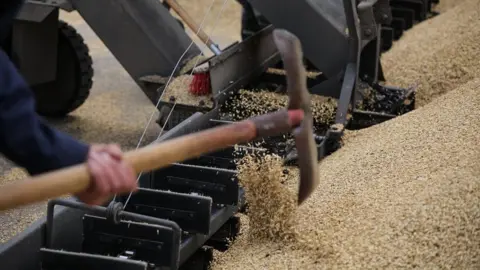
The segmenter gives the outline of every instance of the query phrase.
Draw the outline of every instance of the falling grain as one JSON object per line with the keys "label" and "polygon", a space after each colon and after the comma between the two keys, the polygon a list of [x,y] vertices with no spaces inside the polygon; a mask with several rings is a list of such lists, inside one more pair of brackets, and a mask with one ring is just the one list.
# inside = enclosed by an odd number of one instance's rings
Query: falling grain
{"label": "falling grain", "polygon": [[245,187],[246,195],[246,200],[248,204],[248,214],[250,218],[251,224],[249,233],[252,241],[264,240],[265,239],[276,241],[284,240],[287,241],[293,238],[293,224],[294,213],[296,206],[296,197],[293,191],[284,188],[284,183],[287,179],[282,164],[283,160],[280,157],[272,155],[259,156],[247,155],[239,162],[238,169],[239,173],[238,175],[240,183]]}
{"label": "falling grain", "polygon": [[399,41],[394,43],[392,49],[385,53],[382,58],[388,84],[403,87],[408,87],[412,85],[418,85],[416,106],[423,106],[434,98],[467,82],[480,74],[480,25],[480,0],[464,0],[453,8],[431,19],[418,24],[405,33]]}

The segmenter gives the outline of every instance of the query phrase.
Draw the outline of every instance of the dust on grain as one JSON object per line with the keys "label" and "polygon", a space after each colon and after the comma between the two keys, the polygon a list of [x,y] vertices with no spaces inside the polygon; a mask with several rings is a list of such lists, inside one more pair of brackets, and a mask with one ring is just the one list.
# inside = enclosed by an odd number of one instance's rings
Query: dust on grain
{"label": "dust on grain", "polygon": [[309,239],[312,252],[306,252],[297,241],[280,243],[272,241],[250,242],[243,240],[249,233],[244,233],[225,254],[218,254],[212,269],[352,269],[411,268],[429,269],[440,268],[480,269],[480,162],[480,149],[478,145],[480,138],[480,112],[479,79],[474,80],[412,112],[376,126],[356,132],[344,147],[321,162],[320,167],[320,185],[310,199],[296,211],[296,230],[303,239]]}
{"label": "dust on grain", "polygon": [[416,104],[422,106],[429,102],[434,98],[467,82],[480,74],[480,25],[480,0],[466,0],[446,12],[415,26],[404,34],[400,40],[394,43],[393,47],[381,57],[388,83],[395,86],[406,87],[413,85],[418,85]]}
{"label": "dust on grain", "polygon": [[[173,79],[169,85],[165,88],[165,92],[162,96],[162,101],[169,102],[175,102],[178,104],[190,105],[195,106],[201,106],[209,108],[213,108],[214,104],[212,98],[212,94],[201,96],[194,95],[190,93],[189,88],[194,76],[192,75],[182,75]],[[173,101],[169,98],[174,97]]]}

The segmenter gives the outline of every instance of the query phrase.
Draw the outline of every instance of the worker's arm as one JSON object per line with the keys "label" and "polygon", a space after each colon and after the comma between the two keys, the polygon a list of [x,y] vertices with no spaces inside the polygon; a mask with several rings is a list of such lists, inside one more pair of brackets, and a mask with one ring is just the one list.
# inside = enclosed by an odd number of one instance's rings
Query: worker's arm
{"label": "worker's arm", "polygon": [[27,84],[21,76],[6,54],[0,49],[0,152],[17,164],[27,169],[29,173],[35,174],[76,164],[86,162],[89,146],[77,141],[69,136],[48,126],[37,116],[35,108],[35,99]]}
{"label": "worker's arm", "polygon": [[35,109],[35,99],[27,84],[4,52],[0,49],[0,152],[18,165],[27,169],[30,174],[36,174],[86,162],[93,180],[92,184],[87,190],[75,195],[82,201],[89,204],[102,204],[111,194],[124,193],[136,189],[137,184],[133,168],[123,160],[121,149],[115,145],[86,145],[61,132],[50,127],[37,116]]}
{"label": "worker's arm", "polygon": [[[67,135],[49,127],[36,114],[34,97],[28,86],[3,50],[0,49],[0,152],[15,163],[27,169],[31,175],[87,161],[89,146],[75,140]],[[0,44],[3,42],[12,24],[14,19],[24,2],[23,0],[0,0]]]}
{"label": "worker's arm", "polygon": [[[0,152],[18,165],[27,169],[30,174],[36,174],[80,163],[86,162],[92,178],[92,183],[87,190],[75,195],[82,201],[89,204],[101,204],[112,194],[123,193],[134,190],[137,186],[136,178],[132,167],[123,160],[120,147],[113,145],[87,145],[75,140],[69,136],[48,126],[36,115],[34,95],[4,51],[0,49]],[[24,1],[20,0],[0,0],[0,44],[2,44],[16,15]]]}

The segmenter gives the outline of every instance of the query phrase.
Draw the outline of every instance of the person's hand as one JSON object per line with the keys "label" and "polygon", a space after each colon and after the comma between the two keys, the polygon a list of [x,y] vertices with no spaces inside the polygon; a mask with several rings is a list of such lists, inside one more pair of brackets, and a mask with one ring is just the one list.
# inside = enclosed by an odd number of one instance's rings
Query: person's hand
{"label": "person's hand", "polygon": [[92,179],[92,184],[87,190],[76,195],[82,202],[92,205],[99,205],[104,203],[110,197],[114,194],[121,194],[133,191],[137,188],[136,177],[132,167],[122,159],[122,151],[118,145],[92,145],[89,152],[87,163]]}

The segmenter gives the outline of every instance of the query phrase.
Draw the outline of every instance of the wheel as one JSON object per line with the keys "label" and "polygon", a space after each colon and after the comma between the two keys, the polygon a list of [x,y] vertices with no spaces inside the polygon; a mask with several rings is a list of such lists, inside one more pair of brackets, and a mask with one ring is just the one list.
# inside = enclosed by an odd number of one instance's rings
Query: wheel
{"label": "wheel", "polygon": [[78,108],[85,102],[89,95],[92,84],[92,78],[94,73],[92,65],[92,59],[89,54],[89,49],[80,35],[73,27],[62,21],[59,21],[58,30],[58,44],[57,65],[56,80],[51,82],[31,86],[36,99],[37,112],[41,115],[48,117],[62,117],[70,113]]}

